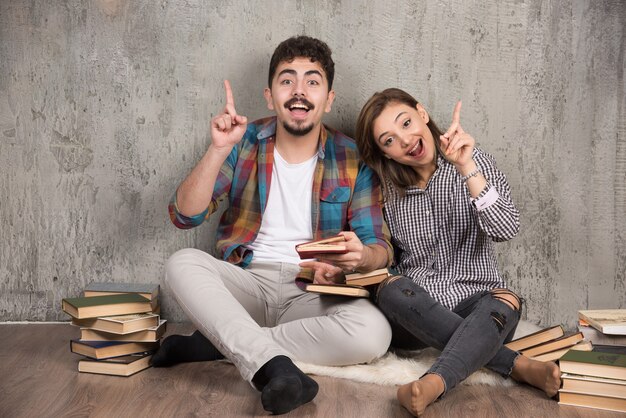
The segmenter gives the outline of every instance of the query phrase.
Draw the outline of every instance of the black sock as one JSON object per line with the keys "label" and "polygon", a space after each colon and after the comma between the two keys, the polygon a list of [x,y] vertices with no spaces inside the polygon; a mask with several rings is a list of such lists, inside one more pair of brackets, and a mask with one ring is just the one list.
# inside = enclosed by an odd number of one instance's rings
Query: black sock
{"label": "black sock", "polygon": [[264,409],[275,414],[282,414],[290,411],[312,400],[316,395],[319,388],[317,383],[295,366],[291,360],[285,356],[276,356],[263,365],[255,375],[252,380],[254,384],[262,393],[262,402]]}
{"label": "black sock", "polygon": [[172,335],[164,339],[160,347],[150,360],[153,367],[168,367],[178,363],[217,360],[225,357],[215,348],[211,342],[198,331],[195,331],[192,335],[188,336],[176,335]]}

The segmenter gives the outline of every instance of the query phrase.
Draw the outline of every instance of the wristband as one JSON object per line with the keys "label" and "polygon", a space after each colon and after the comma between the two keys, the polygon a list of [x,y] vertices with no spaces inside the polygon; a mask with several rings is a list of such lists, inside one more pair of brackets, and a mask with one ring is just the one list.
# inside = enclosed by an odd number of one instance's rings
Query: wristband
{"label": "wristband", "polygon": [[462,182],[464,182],[464,183],[471,178],[476,176],[483,171],[477,166],[478,167],[466,175],[461,178]]}

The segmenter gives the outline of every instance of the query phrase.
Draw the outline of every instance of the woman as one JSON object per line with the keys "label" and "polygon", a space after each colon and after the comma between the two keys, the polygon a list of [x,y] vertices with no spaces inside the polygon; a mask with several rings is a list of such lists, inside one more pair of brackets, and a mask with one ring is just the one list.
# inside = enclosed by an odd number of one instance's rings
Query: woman
{"label": "woman", "polygon": [[378,288],[377,303],[388,319],[394,332],[392,345],[398,348],[413,348],[426,345],[442,350],[438,359],[423,377],[398,389],[398,400],[417,417],[433,402],[475,371],[484,366],[501,374],[540,388],[550,397],[556,394],[560,385],[560,373],[556,364],[531,360],[502,346],[512,338],[520,317],[521,299],[507,288],[497,269],[493,243],[513,238],[518,233],[519,213],[510,198],[510,190],[505,177],[496,167],[493,158],[475,147],[475,141],[460,125],[460,102],[456,105],[451,126],[443,136],[422,105],[404,91],[391,88],[375,94],[362,109],[357,123],[356,138],[361,157],[380,176],[384,192],[384,212],[396,251],[395,269],[402,275],[392,277]]}

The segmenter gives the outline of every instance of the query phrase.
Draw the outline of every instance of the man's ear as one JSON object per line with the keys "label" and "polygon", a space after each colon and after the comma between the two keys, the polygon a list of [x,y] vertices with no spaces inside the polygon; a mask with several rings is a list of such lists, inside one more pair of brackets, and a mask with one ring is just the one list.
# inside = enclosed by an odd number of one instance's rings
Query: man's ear
{"label": "man's ear", "polygon": [[326,102],[325,112],[328,113],[330,112],[335,98],[335,94],[334,90],[330,90],[328,94],[327,103]]}
{"label": "man's ear", "polygon": [[426,124],[429,122],[429,116],[427,112],[424,107],[420,104],[418,104],[420,103],[416,104],[416,109],[421,118],[423,119]]}
{"label": "man's ear", "polygon": [[272,98],[271,89],[268,87],[267,86],[264,90],[264,96],[266,100],[268,109],[270,110],[274,110],[274,107]]}

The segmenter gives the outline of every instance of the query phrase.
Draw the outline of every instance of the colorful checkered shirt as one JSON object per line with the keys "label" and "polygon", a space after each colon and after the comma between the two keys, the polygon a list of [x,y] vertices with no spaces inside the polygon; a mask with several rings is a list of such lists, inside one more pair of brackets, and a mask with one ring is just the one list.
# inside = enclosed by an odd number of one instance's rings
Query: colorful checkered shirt
{"label": "colorful checkered shirt", "polygon": [[[272,176],[276,127],[276,117],[271,117],[249,123],[243,138],[234,148],[220,170],[209,207],[202,213],[189,217],[183,215],[178,211],[175,193],[169,205],[170,218],[176,227],[185,229],[197,226],[215,212],[223,199],[228,198],[229,208],[223,214],[218,225],[216,248],[219,257],[234,264],[246,267],[252,259],[252,251],[245,246],[255,241],[261,225],[262,215],[267,204]],[[389,232],[383,220],[381,206],[382,196],[378,179],[371,170],[360,161],[354,141],[340,132],[327,127],[322,127],[313,184],[311,212],[313,239],[320,239],[336,235],[339,231],[349,230],[354,231],[364,245],[378,244],[387,250],[389,261],[392,257]]]}

